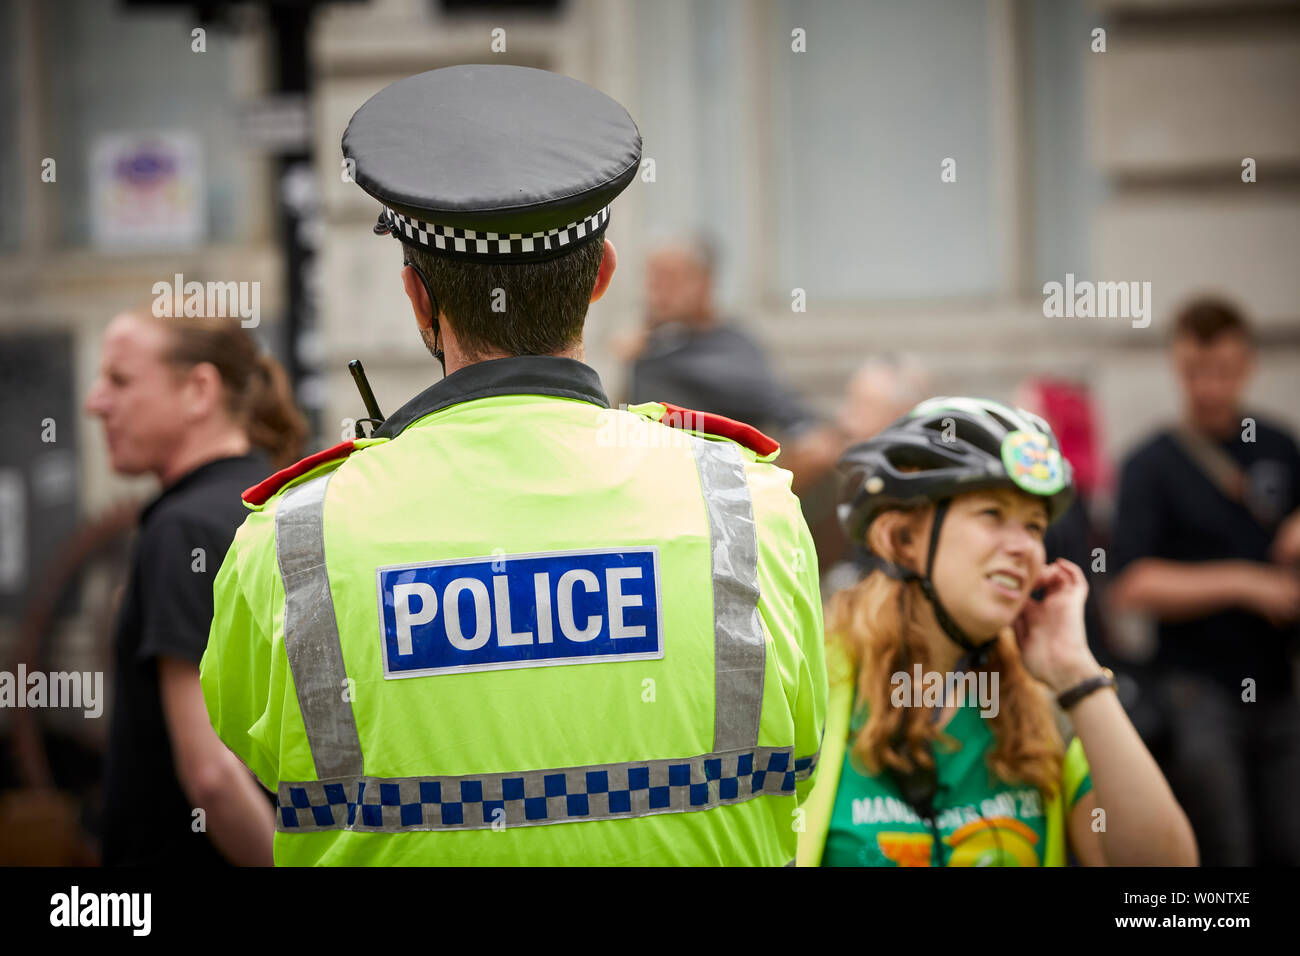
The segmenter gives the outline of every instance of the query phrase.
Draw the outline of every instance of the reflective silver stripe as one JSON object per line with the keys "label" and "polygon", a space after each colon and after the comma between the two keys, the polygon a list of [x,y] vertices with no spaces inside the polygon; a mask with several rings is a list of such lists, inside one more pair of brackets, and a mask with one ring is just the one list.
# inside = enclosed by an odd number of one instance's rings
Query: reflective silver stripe
{"label": "reflective silver stripe", "polygon": [[286,651],[317,776],[322,779],[359,776],[363,769],[361,748],[349,695],[345,698],[346,674],[325,560],[323,530],[323,506],[326,487],[334,472],[330,472],[288,490],[280,502],[275,515],[276,552],[285,593],[284,635]]}
{"label": "reflective silver stripe", "polygon": [[702,810],[743,802],[761,796],[794,796],[796,776],[791,748],[752,748],[723,754],[521,772],[399,778],[351,777],[325,781],[281,782],[278,788],[277,830],[292,833],[342,829],[360,831],[476,830],[634,817]]}
{"label": "reflective silver stripe", "polygon": [[766,645],[757,607],[759,593],[757,571],[758,551],[757,532],[743,456],[733,443],[691,437],[709,522],[713,589],[715,669],[715,719],[713,751],[718,752],[757,747],[762,708]]}

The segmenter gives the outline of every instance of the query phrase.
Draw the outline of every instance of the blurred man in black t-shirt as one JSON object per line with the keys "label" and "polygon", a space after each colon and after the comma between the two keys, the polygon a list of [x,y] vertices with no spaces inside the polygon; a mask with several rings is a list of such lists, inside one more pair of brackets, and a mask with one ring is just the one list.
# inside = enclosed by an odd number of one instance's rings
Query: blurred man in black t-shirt
{"label": "blurred man in black t-shirt", "polygon": [[144,510],[115,632],[113,698],[105,772],[102,826],[103,862],[107,865],[271,865],[273,826],[271,799],[213,731],[200,688],[198,670],[213,617],[213,581],[245,513],[240,494],[298,453],[307,427],[293,406],[282,373],[274,359],[261,354],[236,318],[157,318],[142,309],[117,316],[106,331],[100,373],[86,401],[86,410],[102,420],[112,468],[122,474],[154,474],[163,488]]}
{"label": "blurred man in black t-shirt", "polygon": [[1187,306],[1177,317],[1172,355],[1185,398],[1183,420],[1140,446],[1124,464],[1119,485],[1112,568],[1119,572],[1111,593],[1115,609],[1141,611],[1158,618],[1155,669],[1166,719],[1165,772],[1195,829],[1205,865],[1300,864],[1300,818],[1293,809],[1300,782],[1300,716],[1295,687],[1295,651],[1300,598],[1300,451],[1291,435],[1242,408],[1241,398],[1251,370],[1253,351],[1247,326],[1237,311],[1225,302],[1203,298]]}

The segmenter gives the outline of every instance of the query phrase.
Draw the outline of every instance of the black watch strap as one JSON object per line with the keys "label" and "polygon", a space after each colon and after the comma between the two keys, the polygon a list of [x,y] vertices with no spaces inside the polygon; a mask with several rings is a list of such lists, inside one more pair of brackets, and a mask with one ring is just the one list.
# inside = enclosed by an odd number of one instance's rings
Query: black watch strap
{"label": "black watch strap", "polygon": [[1112,671],[1108,668],[1102,668],[1102,673],[1086,680],[1058,695],[1057,701],[1062,710],[1068,710],[1090,694],[1099,689],[1107,687],[1115,689],[1117,684]]}

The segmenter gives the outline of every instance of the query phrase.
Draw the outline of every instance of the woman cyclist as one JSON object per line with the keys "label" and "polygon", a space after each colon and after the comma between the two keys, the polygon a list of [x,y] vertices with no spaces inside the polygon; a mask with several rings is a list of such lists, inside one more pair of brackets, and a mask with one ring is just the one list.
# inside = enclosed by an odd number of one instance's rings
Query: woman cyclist
{"label": "woman cyclist", "polygon": [[[800,865],[1065,865],[1068,850],[1084,865],[1195,865],[1198,855],[1189,822],[1118,701],[1111,676],[1097,665],[1086,643],[1083,614],[1087,586],[1082,570],[1064,558],[1045,566],[1044,531],[1068,506],[1073,495],[1071,471],[1049,426],[1039,417],[992,401],[938,397],[922,403],[875,438],[848,449],[841,462],[850,474],[840,516],[848,535],[871,551],[872,569],[862,581],[833,595],[827,617],[831,698],[818,781],[810,797],[800,847]],[[1066,748],[1058,722],[1063,711],[1076,736]]]}

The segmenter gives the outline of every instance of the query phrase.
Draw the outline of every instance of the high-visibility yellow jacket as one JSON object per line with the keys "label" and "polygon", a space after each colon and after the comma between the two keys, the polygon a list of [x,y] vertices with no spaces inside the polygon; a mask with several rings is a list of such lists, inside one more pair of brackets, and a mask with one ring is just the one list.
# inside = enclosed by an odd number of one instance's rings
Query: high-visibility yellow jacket
{"label": "high-visibility yellow jacket", "polygon": [[[856,688],[852,665],[837,646],[827,656],[830,690],[825,733],[820,759],[821,767],[811,794],[802,808],[805,815],[803,830],[798,838],[798,866],[820,866],[825,846],[845,754],[848,747]],[[1075,795],[1089,770],[1081,742],[1076,736],[1067,747],[1062,772],[1062,786],[1046,802],[1046,836],[1043,859],[1045,866],[1063,866],[1067,863],[1066,806],[1073,806]]]}
{"label": "high-visibility yellow jacket", "polygon": [[483,362],[457,371],[407,403],[377,434],[308,458],[244,494],[253,511],[237,534],[215,584],[216,614],[200,673],[213,728],[277,797],[276,864],[792,864],[796,853],[796,804],[812,789],[827,694],[816,552],[773,441],[745,425],[657,404],[610,410],[593,369],[567,358],[517,357]]}

